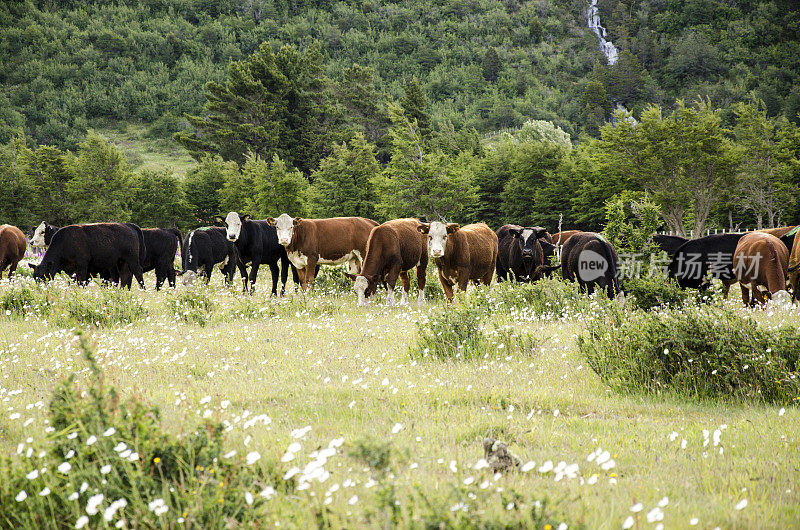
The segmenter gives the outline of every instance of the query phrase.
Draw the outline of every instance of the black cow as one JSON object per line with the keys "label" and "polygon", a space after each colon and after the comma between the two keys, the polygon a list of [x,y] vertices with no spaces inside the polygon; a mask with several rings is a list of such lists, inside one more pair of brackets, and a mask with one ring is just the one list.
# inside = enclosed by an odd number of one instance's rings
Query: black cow
{"label": "black cow", "polygon": [[155,270],[156,278],[156,291],[160,288],[166,279],[170,287],[174,288],[176,283],[175,258],[179,243],[183,244],[180,231],[174,228],[168,229],[151,228],[142,230],[146,248],[146,257],[142,264],[143,273]]}
{"label": "black cow", "polygon": [[[33,269],[33,275],[36,280],[50,280],[58,273],[63,272],[73,275],[79,284],[84,285],[88,282],[90,275],[99,274],[106,279],[113,272],[124,281],[127,274],[132,274],[143,289],[141,262],[144,258],[145,248],[141,230],[138,226],[119,223],[96,223],[83,225],[72,225],[61,228],[53,235],[48,248],[39,265],[29,264]],[[126,285],[130,289],[130,280]]]}
{"label": "black cow", "polygon": [[198,274],[203,274],[208,284],[213,268],[218,265],[224,276],[227,283],[231,284],[235,272],[238,258],[236,246],[233,242],[227,240],[225,229],[218,227],[204,227],[189,232],[185,237],[182,248],[182,274],[184,286],[192,283]]}
{"label": "black cow", "polygon": [[500,280],[515,279],[519,282],[530,282],[538,280],[543,273],[544,257],[542,242],[547,242],[549,235],[543,227],[523,227],[516,225],[505,225],[496,231],[499,245],[496,270]]}
{"label": "black cow", "polygon": [[688,241],[688,239],[680,236],[658,234],[654,234],[652,237],[653,243],[663,251],[671,258],[674,256],[679,247]]}
{"label": "black cow", "polygon": [[[281,295],[285,294],[285,288],[290,264],[285,247],[278,242],[277,229],[266,221],[252,221],[249,215],[242,216],[234,212],[230,212],[225,219],[216,216],[217,222],[225,223],[227,239],[235,243],[238,253],[238,259],[237,263],[243,282],[243,291],[247,293],[249,281],[249,292],[254,292],[258,271],[261,264],[265,264],[269,266],[272,278],[272,295],[277,295],[278,271],[278,260],[281,261],[280,275],[281,285]],[[247,265],[251,265],[248,276]]]}
{"label": "black cow", "polygon": [[581,288],[591,295],[596,287],[603,289],[612,300],[621,291],[619,283],[618,258],[615,250],[611,244],[597,233],[589,232],[581,232],[570,237],[564,245],[561,254],[561,265],[563,278],[578,282]]}
{"label": "black cow", "polygon": [[687,241],[676,250],[668,269],[669,277],[674,278],[682,289],[693,288],[704,290],[709,287],[708,276],[722,280],[723,286],[723,295],[727,297],[730,286],[737,282],[733,267],[733,259],[737,244],[744,233],[728,233],[711,235]]}

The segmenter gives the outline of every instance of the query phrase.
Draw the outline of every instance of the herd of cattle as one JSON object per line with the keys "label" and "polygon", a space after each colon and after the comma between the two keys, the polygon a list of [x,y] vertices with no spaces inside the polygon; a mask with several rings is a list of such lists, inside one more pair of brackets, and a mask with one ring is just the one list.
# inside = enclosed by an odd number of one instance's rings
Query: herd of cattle
{"label": "herd of cattle", "polygon": [[[382,224],[360,217],[306,219],[284,215],[257,221],[231,211],[225,218],[217,217],[218,226],[202,227],[183,235],[176,229],[143,229],[132,223],[97,223],[54,227],[43,221],[32,234],[31,246],[47,249],[38,265],[31,264],[35,280],[47,280],[64,271],[82,285],[95,275],[104,281],[130,288],[133,278],[144,288],[142,273],[155,270],[157,291],[165,281],[174,288],[178,273],[186,285],[201,275],[208,282],[216,266],[230,284],[238,267],[245,291],[253,292],[260,265],[269,265],[272,277],[272,295],[276,295],[279,278],[283,295],[290,270],[303,291],[312,288],[320,265],[345,265],[361,304],[365,303],[381,284],[388,289],[388,304],[394,304],[394,288],[399,277],[403,285],[402,303],[406,302],[411,288],[410,271],[415,268],[420,299],[422,303],[429,257],[433,258],[445,296],[452,301],[455,287],[464,292],[470,282],[489,285],[497,272],[499,281],[533,282],[559,268],[564,279],[577,281],[584,291],[602,290],[611,298],[621,293],[619,259],[613,246],[601,234],[572,230],[550,234],[543,228],[505,225],[493,232],[484,222],[462,226],[455,223],[423,222],[415,218],[395,219]],[[706,288],[710,277],[722,280],[725,297],[732,283],[741,282],[744,304],[763,303],[766,297],[791,298],[799,300],[800,244],[794,239],[799,227],[786,227],[746,233],[713,235],[691,240],[676,236],[654,235],[652,240],[669,257],[668,274],[683,288]],[[9,278],[27,250],[27,238],[17,226],[0,225],[0,274],[9,267]],[[180,246],[182,270],[177,271],[173,262]],[[560,265],[553,265],[553,255],[560,257]]]}

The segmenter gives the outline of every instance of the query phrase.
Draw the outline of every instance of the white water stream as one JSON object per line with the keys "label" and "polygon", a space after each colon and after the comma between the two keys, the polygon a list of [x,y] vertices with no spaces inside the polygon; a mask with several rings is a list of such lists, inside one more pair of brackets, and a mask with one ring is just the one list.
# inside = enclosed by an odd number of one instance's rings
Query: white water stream
{"label": "white water stream", "polygon": [[605,28],[600,25],[599,11],[597,5],[597,0],[591,0],[591,2],[587,12],[587,22],[588,26],[597,36],[599,40],[601,50],[607,59],[609,65],[613,65],[617,61],[618,55],[618,50],[611,42],[606,40],[607,33]]}

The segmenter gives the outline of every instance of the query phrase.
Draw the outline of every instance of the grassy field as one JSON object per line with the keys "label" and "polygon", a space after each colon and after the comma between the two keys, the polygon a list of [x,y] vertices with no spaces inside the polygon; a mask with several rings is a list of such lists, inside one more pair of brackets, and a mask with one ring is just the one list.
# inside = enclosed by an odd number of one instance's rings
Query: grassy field
{"label": "grassy field", "polygon": [[196,165],[196,161],[178,144],[171,140],[147,138],[147,127],[142,124],[127,122],[119,122],[116,126],[97,128],[96,132],[122,149],[135,170],[170,170],[176,175],[182,178],[186,172]]}
{"label": "grassy field", "polygon": [[[343,527],[422,526],[421,522],[469,514],[486,527],[530,525],[521,514],[546,501],[547,527],[620,528],[629,516],[635,528],[786,528],[800,525],[800,413],[799,408],[719,402],[696,403],[667,395],[621,395],[610,392],[577,351],[575,338],[606,302],[596,301],[560,317],[497,305],[486,325],[532,336],[535,346],[527,351],[498,352],[474,360],[413,358],[408,353],[417,341],[418,323],[448,310],[440,300],[387,309],[380,302],[358,308],[354,293],[331,286],[311,295],[291,294],[283,299],[269,299],[265,276],[252,298],[223,286],[217,274],[209,286],[154,292],[152,276],[145,291],[120,292],[94,285],[82,290],[57,279],[42,291],[77,314],[92,307],[99,312],[83,321],[118,315],[98,328],[87,326],[107,383],[116,386],[124,396],[137,396],[161,407],[163,428],[178,434],[205,417],[226,423],[228,457],[242,459],[256,450],[262,458],[251,465],[274,465],[284,476],[314,460],[313,452],[341,438],[343,443],[325,463],[326,476],[308,481],[308,487],[273,497],[261,506],[269,526],[306,527],[320,523],[308,505],[335,510]],[[0,314],[0,453],[15,456],[20,442],[32,446],[47,440],[46,407],[56,383],[71,372],[87,373],[65,315]],[[494,475],[481,465],[483,437],[502,439],[525,464],[522,471]],[[365,439],[392,452],[388,469],[383,475],[352,454],[353,446]],[[752,312],[764,326],[800,325],[800,310]],[[0,285],[0,295],[31,282],[26,278]],[[163,526],[180,527],[179,513],[166,513]],[[388,516],[394,503],[403,509],[394,521]],[[450,526],[466,525],[463,519],[448,519]]]}

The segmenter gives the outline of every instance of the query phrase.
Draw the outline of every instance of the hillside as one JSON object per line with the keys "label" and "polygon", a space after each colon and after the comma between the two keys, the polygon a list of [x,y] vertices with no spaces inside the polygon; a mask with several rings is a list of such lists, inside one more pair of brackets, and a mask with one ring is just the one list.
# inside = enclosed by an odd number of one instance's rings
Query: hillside
{"label": "hillside", "polygon": [[326,74],[336,83],[353,63],[373,69],[376,92],[394,99],[402,95],[402,82],[416,75],[426,95],[433,126],[473,127],[480,133],[517,126],[529,118],[550,120],[576,138],[582,131],[594,135],[617,103],[638,112],[647,102],[673,103],[676,97],[709,96],[714,105],[727,108],[754,95],[764,100],[771,115],[783,114],[795,119],[800,103],[798,24],[795,5],[783,0],[728,2],[705,0],[633,1],[599,0],[599,14],[610,38],[621,52],[614,67],[606,67],[595,35],[587,28],[585,0],[540,0],[531,2],[483,0],[463,1],[403,0],[396,2],[250,0],[246,1],[162,0],[79,2],[27,1],[0,5],[0,87],[0,142],[6,142],[20,126],[35,143],[71,148],[100,120],[107,122],[135,120],[153,125],[149,136],[168,138],[182,123],[178,116],[202,111],[204,83],[223,79],[229,61],[241,59],[255,51],[261,43],[306,45],[319,41]]}

